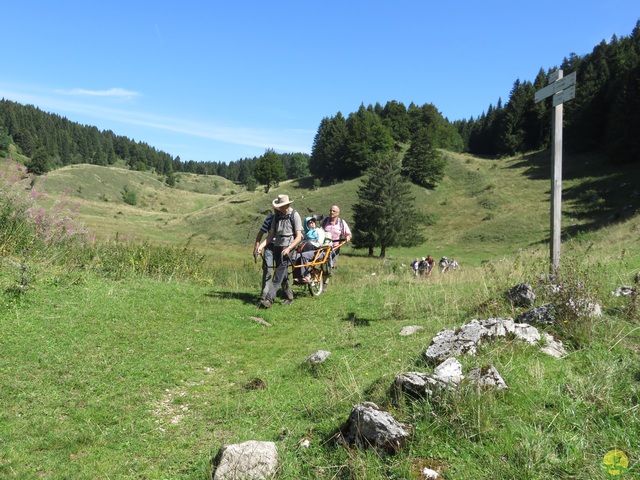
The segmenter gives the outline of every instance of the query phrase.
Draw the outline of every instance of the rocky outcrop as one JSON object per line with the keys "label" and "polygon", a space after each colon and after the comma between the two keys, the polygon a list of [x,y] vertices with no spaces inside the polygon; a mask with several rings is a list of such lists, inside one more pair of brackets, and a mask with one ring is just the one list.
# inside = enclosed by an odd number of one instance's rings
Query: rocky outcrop
{"label": "rocky outcrop", "polygon": [[543,333],[543,345],[541,348],[541,352],[551,356],[559,359],[565,356],[567,353],[561,341],[556,339],[551,335],[547,333]]}
{"label": "rocky outcrop", "polygon": [[447,390],[453,390],[464,377],[462,374],[462,366],[456,358],[449,358],[436,367],[433,373],[412,372],[408,372],[397,375],[394,381],[393,387],[396,393],[405,393],[415,397],[427,397],[441,392]]}
{"label": "rocky outcrop", "polygon": [[424,398],[429,397],[437,401],[442,392],[453,392],[464,380],[482,387],[501,389],[508,389],[506,383],[493,365],[474,369],[468,372],[467,377],[463,375],[461,363],[457,359],[450,357],[435,368],[433,373],[411,372],[404,373],[396,376],[393,385],[396,393],[404,393],[413,397]]}
{"label": "rocky outcrop", "polygon": [[475,355],[478,347],[482,342],[490,341],[494,339],[511,335],[532,345],[536,345],[541,337],[536,328],[528,324],[516,323],[510,318],[491,318],[483,321],[474,319],[457,330],[443,330],[436,335],[424,354],[424,359],[429,363],[437,363],[451,356],[457,356],[465,354]]}

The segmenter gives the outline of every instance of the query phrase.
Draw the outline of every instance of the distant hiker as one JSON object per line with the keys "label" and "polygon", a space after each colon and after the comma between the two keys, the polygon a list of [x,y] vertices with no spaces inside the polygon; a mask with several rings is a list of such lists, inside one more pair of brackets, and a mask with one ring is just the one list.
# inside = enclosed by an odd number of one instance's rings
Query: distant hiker
{"label": "distant hiker", "polygon": [[444,256],[440,259],[439,264],[439,266],[441,273],[445,273],[447,271],[449,264],[449,262],[446,256]]}
{"label": "distant hiker", "polygon": [[[336,246],[343,242],[348,242],[352,239],[352,234],[347,223],[343,219],[339,217],[340,213],[340,208],[336,205],[332,205],[330,209],[330,213],[329,217],[325,217],[322,222],[322,227],[331,240],[333,245]],[[339,248],[334,250],[333,251],[329,263],[330,267],[335,268],[339,252]],[[325,287],[328,283],[328,278],[325,278]],[[328,276],[331,276],[331,270],[328,270]]]}
{"label": "distant hiker", "polygon": [[419,268],[419,274],[421,275],[425,275],[427,266],[426,257],[422,257],[422,259],[420,260],[418,268]]}
{"label": "distant hiker", "polygon": [[454,270],[456,270],[457,269],[459,265],[457,261],[453,258],[452,258],[449,263],[449,269]]}
{"label": "distant hiker", "polygon": [[433,269],[435,262],[431,255],[428,255],[427,260],[427,275],[430,275]]}
{"label": "distant hiker", "polygon": [[419,266],[420,261],[417,257],[411,264],[411,267],[413,271],[414,275],[414,276],[418,276]]}
{"label": "distant hiker", "polygon": [[286,298],[282,305],[290,305],[293,300],[293,294],[287,282],[285,287],[285,282],[288,278],[288,268],[291,260],[290,256],[294,249],[302,240],[302,223],[300,215],[289,205],[294,201],[289,199],[288,195],[280,195],[272,203],[276,211],[265,243],[269,245],[273,240],[273,254],[275,262],[275,269],[267,295],[261,300],[259,305],[264,308],[270,308],[275,300],[278,290],[282,286]]}

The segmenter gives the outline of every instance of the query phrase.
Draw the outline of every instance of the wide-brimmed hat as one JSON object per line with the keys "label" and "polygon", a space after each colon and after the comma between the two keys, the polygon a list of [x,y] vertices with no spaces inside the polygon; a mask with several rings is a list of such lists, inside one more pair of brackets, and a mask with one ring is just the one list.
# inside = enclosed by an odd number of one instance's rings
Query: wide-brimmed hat
{"label": "wide-brimmed hat", "polygon": [[275,208],[279,208],[285,205],[287,205],[293,202],[293,200],[290,200],[288,195],[278,195],[278,198],[274,200],[273,201],[272,203]]}

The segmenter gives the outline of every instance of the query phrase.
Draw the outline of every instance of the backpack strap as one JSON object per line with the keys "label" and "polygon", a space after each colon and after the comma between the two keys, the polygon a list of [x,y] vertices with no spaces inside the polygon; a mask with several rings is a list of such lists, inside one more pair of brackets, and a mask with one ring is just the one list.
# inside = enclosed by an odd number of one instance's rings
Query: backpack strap
{"label": "backpack strap", "polygon": [[[340,216],[338,219],[340,226],[340,235],[341,237],[345,237],[345,231],[344,222],[343,220]],[[322,227],[324,230],[329,223],[330,225],[331,218],[329,217],[325,217],[322,222]]]}

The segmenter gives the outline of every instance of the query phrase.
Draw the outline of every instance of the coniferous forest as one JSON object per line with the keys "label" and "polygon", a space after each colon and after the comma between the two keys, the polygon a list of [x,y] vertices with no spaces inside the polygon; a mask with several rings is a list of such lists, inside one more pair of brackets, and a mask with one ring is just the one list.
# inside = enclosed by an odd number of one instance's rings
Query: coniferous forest
{"label": "coniferous forest", "polygon": [[[434,104],[406,106],[392,99],[385,104],[363,105],[345,117],[341,112],[321,120],[313,143],[311,156],[301,153],[279,154],[287,178],[295,178],[310,173],[325,182],[358,177],[381,155],[397,152],[421,152],[408,155],[405,174],[414,181],[428,184],[429,172],[419,170],[421,164],[433,165],[436,148],[499,157],[549,148],[552,106],[550,99],[534,104],[534,93],[546,86],[548,74],[557,67],[540,68],[534,81],[516,79],[505,103],[500,98],[477,117],[452,121],[443,117]],[[11,143],[31,161],[27,165],[33,173],[39,174],[67,165],[82,163],[101,165],[125,164],[135,170],[153,170],[169,179],[177,172],[218,175],[243,184],[251,181],[258,158],[246,158],[231,162],[182,160],[147,144],[91,126],[81,125],[58,115],[44,112],[36,107],[2,99],[0,103],[0,155],[8,154]],[[568,152],[594,151],[603,154],[612,164],[640,162],[640,19],[629,36],[613,37],[609,42],[603,41],[588,54],[581,56],[571,53],[559,66],[565,75],[577,73],[576,97],[564,105],[564,146]],[[308,168],[300,168],[300,160],[307,160]]]}

